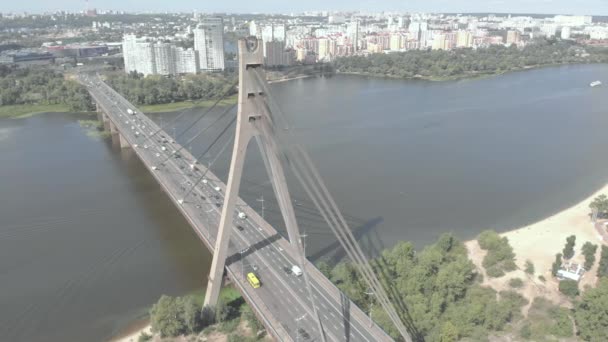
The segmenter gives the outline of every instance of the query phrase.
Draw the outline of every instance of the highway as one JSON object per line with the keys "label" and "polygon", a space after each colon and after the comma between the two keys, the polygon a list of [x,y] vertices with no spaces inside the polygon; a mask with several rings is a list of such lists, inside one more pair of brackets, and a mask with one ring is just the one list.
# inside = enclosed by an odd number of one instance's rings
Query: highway
{"label": "highway", "polygon": [[[239,199],[235,213],[226,269],[230,278],[267,328],[270,334],[279,340],[290,341],[321,341],[311,301],[306,290],[303,277],[299,277],[288,271],[295,263],[295,253],[291,250],[289,242],[243,201]],[[95,75],[81,75],[78,80],[86,86],[100,109],[107,117],[116,131],[132,146],[133,150],[161,185],[167,194],[189,222],[204,244],[213,251],[225,188],[225,184],[203,165],[198,163],[192,168],[194,157],[163,131],[148,139],[161,128]],[[390,337],[376,325],[354,304],[309,262],[303,268],[309,274],[315,303],[328,341],[393,341]],[[252,289],[245,277],[248,272],[256,272],[262,284],[260,288]],[[182,198],[191,186],[199,183],[186,198]],[[246,219],[237,218],[240,212],[246,214]],[[205,180],[197,182],[204,174]],[[129,109],[136,113],[132,115],[128,113]]]}

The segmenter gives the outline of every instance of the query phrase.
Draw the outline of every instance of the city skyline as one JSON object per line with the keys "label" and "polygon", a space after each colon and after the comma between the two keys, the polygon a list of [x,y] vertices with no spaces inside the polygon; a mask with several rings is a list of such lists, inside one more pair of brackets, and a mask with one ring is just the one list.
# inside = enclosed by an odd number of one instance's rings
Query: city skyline
{"label": "city skyline", "polygon": [[536,2],[531,2],[527,0],[492,0],[488,1],[476,0],[472,1],[428,0],[405,4],[395,0],[385,0],[381,2],[365,0],[355,3],[344,0],[335,0],[330,3],[319,0],[311,0],[304,3],[296,4],[274,0],[266,1],[262,4],[239,0],[228,3],[223,2],[206,4],[202,7],[200,1],[188,0],[183,0],[176,3],[159,0],[140,1],[128,0],[85,1],[81,0],[59,0],[52,2],[41,0],[31,0],[26,3],[16,2],[5,4],[0,12],[18,12],[25,11],[35,13],[63,10],[72,11],[84,10],[88,7],[111,10],[145,12],[182,12],[186,11],[213,12],[246,13],[297,13],[307,11],[383,11],[416,12],[451,13],[482,13],[567,14],[608,15],[608,2],[601,0],[544,0]]}

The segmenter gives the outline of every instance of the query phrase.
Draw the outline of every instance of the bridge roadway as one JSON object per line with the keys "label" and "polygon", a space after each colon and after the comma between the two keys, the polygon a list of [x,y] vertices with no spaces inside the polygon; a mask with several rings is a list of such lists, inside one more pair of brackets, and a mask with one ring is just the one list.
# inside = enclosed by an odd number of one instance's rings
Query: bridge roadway
{"label": "bridge roadway", "polygon": [[[310,300],[302,278],[288,272],[296,259],[288,241],[284,238],[240,198],[237,204],[238,211],[246,213],[247,219],[239,219],[235,212],[226,270],[231,279],[264,324],[271,335],[282,341],[321,341]],[[206,168],[198,163],[193,171],[189,164],[195,158],[163,131],[150,139],[146,139],[161,128],[96,76],[79,75],[79,80],[86,86],[102,112],[103,118],[115,137],[120,133],[120,139],[126,140],[192,226],[199,237],[209,249],[213,251],[225,186],[222,181],[209,171],[205,175],[206,180],[200,183],[180,205],[179,201],[184,194],[205,172]],[[374,323],[312,264],[308,262],[305,268],[309,274],[314,298],[328,341],[393,341],[390,337]],[[259,289],[252,289],[244,275],[254,270],[263,285]],[[127,109],[133,110],[137,113],[129,116]],[[175,150],[180,150],[177,157],[171,153]]]}

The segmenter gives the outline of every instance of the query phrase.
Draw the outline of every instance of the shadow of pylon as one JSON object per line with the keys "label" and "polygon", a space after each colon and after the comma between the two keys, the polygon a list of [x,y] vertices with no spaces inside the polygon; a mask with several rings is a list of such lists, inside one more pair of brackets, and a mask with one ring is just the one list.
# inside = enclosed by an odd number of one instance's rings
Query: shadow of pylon
{"label": "shadow of pylon", "polygon": [[385,249],[385,247],[378,233],[377,229],[371,229],[365,237],[360,243],[366,247],[367,253],[378,256],[374,259],[372,259],[370,263],[376,275],[379,279],[383,288],[386,292],[397,313],[405,326],[413,341],[418,342],[424,342],[424,337],[415,326],[413,319],[410,314],[402,294],[399,292],[392,280],[396,277],[390,270],[389,266],[382,254]]}

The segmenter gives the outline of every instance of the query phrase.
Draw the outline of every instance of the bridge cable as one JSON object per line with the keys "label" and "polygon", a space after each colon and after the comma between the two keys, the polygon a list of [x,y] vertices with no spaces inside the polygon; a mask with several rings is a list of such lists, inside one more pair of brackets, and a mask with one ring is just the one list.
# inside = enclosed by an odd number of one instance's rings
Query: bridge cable
{"label": "bridge cable", "polygon": [[[232,140],[233,139],[229,139],[225,145],[222,148],[219,153],[217,153],[215,157],[210,163],[200,178],[192,185],[190,189],[186,192],[181,200],[182,202],[200,182],[204,179],[206,175],[209,171],[211,167],[215,162],[218,158],[220,154],[224,152],[224,151]],[[215,139],[205,151],[197,157],[197,160],[208,153],[210,150],[228,130],[232,125],[232,124],[236,122],[237,116],[235,116],[229,123]]]}
{"label": "bridge cable", "polygon": [[[183,109],[178,115],[167,122],[161,126],[159,124],[159,129],[151,135],[146,138],[142,143],[146,142],[153,137],[170,125],[174,123],[187,113],[187,111],[193,109],[195,105],[206,100],[202,99],[193,102],[193,104],[191,107]],[[222,95],[214,102],[212,106],[207,109],[201,116],[199,120],[210,112],[224,99],[228,96],[233,89],[238,83],[238,81],[232,83]],[[112,90],[116,91],[110,87]]]}
{"label": "bridge cable", "polygon": [[[411,339],[404,325],[378,279],[345,221],[338,208],[308,156],[301,148],[296,147],[295,151],[289,147],[286,152],[283,152],[283,157],[291,166],[300,182],[326,220],[336,235],[351,259],[353,259],[361,274],[371,288],[375,290],[376,297],[404,338],[409,342]],[[265,92],[270,97],[269,106],[275,105],[276,111],[272,118],[277,120],[277,122],[282,121],[287,129],[287,119],[272,99],[265,82],[259,73],[255,73],[258,78],[258,83],[263,87]],[[273,130],[275,136],[280,134],[281,130]],[[286,129],[288,135],[292,133]],[[330,218],[334,224],[330,223]]]}
{"label": "bridge cable", "polygon": [[[172,157],[171,156],[176,154],[183,150],[186,146],[193,142],[193,141],[212,127],[216,124],[222,119],[229,113],[230,113],[233,108],[236,107],[236,104],[225,109],[216,119],[216,120],[202,130],[200,131],[183,144],[179,144],[180,146],[179,148],[167,156],[160,164],[164,164],[168,160]],[[197,162],[198,158],[196,158],[190,162],[193,166]]]}

